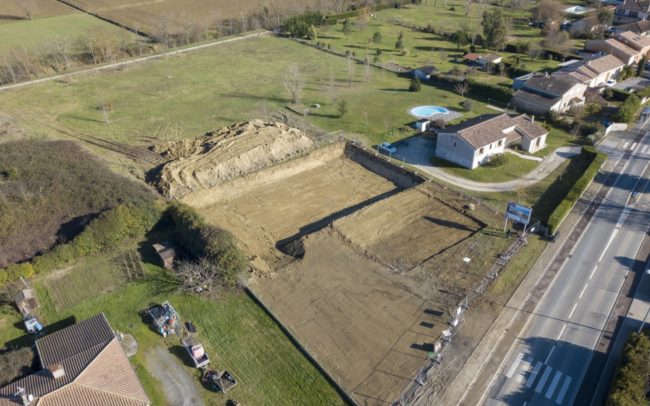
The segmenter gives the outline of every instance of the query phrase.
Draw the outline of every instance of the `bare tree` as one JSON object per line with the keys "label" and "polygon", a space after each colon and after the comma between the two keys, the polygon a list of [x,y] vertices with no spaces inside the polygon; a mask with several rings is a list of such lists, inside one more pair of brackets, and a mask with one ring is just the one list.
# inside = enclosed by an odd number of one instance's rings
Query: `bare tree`
{"label": "bare tree", "polygon": [[56,68],[58,71],[70,69],[71,64],[72,44],[69,38],[64,36],[54,37],[51,41],[49,45],[49,54],[55,62]]}
{"label": "bare tree", "polygon": [[165,47],[170,47],[172,40],[172,18],[169,14],[165,13],[164,14],[158,15],[154,25],[153,31],[153,35],[155,39]]}
{"label": "bare tree", "polygon": [[97,96],[97,103],[96,107],[102,114],[103,120],[106,125],[110,125],[110,114],[112,110],[112,103],[106,99],[105,95],[101,91]]}
{"label": "bare tree", "polygon": [[291,102],[295,104],[299,102],[301,98],[305,83],[303,76],[298,65],[293,64],[288,67],[287,73],[285,79],[283,83],[287,95]]}
{"label": "bare tree", "polygon": [[24,14],[26,19],[31,20],[32,20],[34,12],[35,12],[35,4],[33,0],[18,0],[19,7],[20,7]]}
{"label": "bare tree", "polygon": [[463,81],[456,83],[454,86],[454,90],[461,96],[461,100],[464,100],[464,94],[468,92],[469,88],[469,85],[467,81]]}
{"label": "bare tree", "polygon": [[365,60],[364,61],[364,74],[366,83],[370,82],[371,70],[372,72],[371,68],[369,56],[366,56]]}
{"label": "bare tree", "polygon": [[349,56],[348,54],[347,61],[347,69],[348,87],[351,87],[354,77],[356,65],[356,63],[350,54]]}

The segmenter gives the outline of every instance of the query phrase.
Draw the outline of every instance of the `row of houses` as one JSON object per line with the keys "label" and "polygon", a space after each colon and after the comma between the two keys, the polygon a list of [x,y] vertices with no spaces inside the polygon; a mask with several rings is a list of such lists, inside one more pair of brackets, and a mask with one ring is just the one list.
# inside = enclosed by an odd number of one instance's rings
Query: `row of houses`
{"label": "row of houses", "polygon": [[596,57],[570,63],[550,75],[546,73],[529,74],[514,80],[513,87],[516,92],[512,100],[512,105],[518,110],[533,114],[542,115],[552,112],[563,113],[574,107],[583,105],[585,101],[585,93],[588,88],[601,87],[619,76],[625,66],[637,64],[650,55],[650,37],[637,35],[630,31],[626,31],[615,35],[608,39],[588,41],[585,48],[589,52],[594,53]]}

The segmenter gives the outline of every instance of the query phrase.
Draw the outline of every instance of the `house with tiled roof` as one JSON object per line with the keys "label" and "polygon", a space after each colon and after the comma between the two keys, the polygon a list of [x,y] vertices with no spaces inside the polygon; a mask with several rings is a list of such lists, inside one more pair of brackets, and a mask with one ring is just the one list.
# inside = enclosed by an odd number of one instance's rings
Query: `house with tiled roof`
{"label": "house with tiled roof", "polygon": [[613,27],[613,33],[617,34],[628,31],[640,36],[650,36],[650,20],[642,20],[640,21],[636,21],[629,23],[620,25]]}
{"label": "house with tiled roof", "polygon": [[650,56],[650,37],[641,36],[629,31],[615,34],[614,37],[604,40],[596,40],[588,41],[585,46],[585,50],[593,52],[600,52],[613,55],[624,62],[627,65],[632,65],[638,63],[644,58]]}
{"label": "house with tiled roof", "polygon": [[570,76],[580,81],[589,87],[597,87],[602,85],[610,79],[615,79],[625,67],[625,63],[613,55],[608,55],[603,56],[592,59],[586,59],[566,66],[553,73],[554,77],[563,76]]}
{"label": "house with tiled roof", "polygon": [[480,116],[446,128],[438,131],[436,143],[436,156],[464,167],[473,169],[488,161],[495,155],[503,153],[507,146],[520,145],[523,150],[533,153],[545,147],[548,132],[545,128],[534,122],[534,118],[524,115],[512,117],[505,113],[501,114]]}
{"label": "house with tiled roof", "polygon": [[618,5],[615,12],[613,22],[616,24],[624,24],[642,20],[646,20],[650,19],[650,0],[625,0],[623,3]]}
{"label": "house with tiled roof", "polygon": [[547,74],[540,74],[532,77],[525,82],[520,89],[516,91],[510,104],[519,111],[537,115],[545,115],[551,112],[563,113],[574,107],[583,105],[585,101],[585,92],[587,88],[583,81],[569,75],[552,76]]}
{"label": "house with tiled roof", "polygon": [[0,406],[14,406],[18,405],[41,406],[148,406],[150,402],[129,361],[104,314],[98,315],[36,340],[36,350],[40,365],[40,370],[0,388]]}

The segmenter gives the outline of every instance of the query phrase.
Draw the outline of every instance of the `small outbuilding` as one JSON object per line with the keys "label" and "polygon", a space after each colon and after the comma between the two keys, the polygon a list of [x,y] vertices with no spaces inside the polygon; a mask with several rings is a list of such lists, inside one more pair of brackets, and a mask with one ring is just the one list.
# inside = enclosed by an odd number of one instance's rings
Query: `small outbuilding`
{"label": "small outbuilding", "polygon": [[31,314],[35,310],[39,307],[39,304],[33,289],[23,289],[16,295],[15,299],[15,303],[18,309],[22,315],[26,316]]}
{"label": "small outbuilding", "polygon": [[153,247],[160,258],[165,269],[172,269],[176,254],[174,248],[167,242],[159,243],[153,244]]}

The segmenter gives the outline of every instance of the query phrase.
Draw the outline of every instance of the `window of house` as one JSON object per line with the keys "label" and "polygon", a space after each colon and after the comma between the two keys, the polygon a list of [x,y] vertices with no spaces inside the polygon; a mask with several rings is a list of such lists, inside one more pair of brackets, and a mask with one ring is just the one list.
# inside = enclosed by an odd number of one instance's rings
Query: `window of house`
{"label": "window of house", "polygon": [[456,143],[454,140],[453,147],[455,148],[456,147]]}
{"label": "window of house", "polygon": [[503,140],[499,140],[498,145],[498,146],[502,146],[503,144]]}
{"label": "window of house", "polygon": [[636,11],[630,11],[629,14],[630,17],[635,18],[638,16],[638,12]]}
{"label": "window of house", "polygon": [[479,153],[482,154],[484,153],[484,148],[480,148]]}

